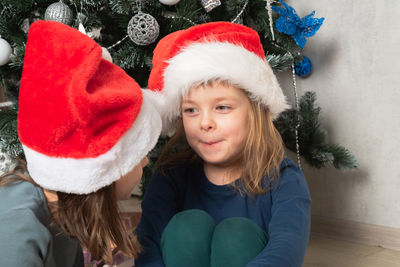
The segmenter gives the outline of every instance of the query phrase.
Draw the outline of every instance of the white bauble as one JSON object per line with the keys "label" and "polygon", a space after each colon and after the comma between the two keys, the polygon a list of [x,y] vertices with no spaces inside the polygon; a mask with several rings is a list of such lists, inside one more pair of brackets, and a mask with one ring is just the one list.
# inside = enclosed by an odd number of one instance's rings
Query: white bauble
{"label": "white bauble", "polygon": [[161,3],[165,5],[173,5],[177,4],[180,0],[159,0],[160,2]]}
{"label": "white bauble", "polygon": [[7,64],[10,59],[10,56],[12,52],[12,49],[9,43],[5,40],[1,38],[0,39],[0,66]]}

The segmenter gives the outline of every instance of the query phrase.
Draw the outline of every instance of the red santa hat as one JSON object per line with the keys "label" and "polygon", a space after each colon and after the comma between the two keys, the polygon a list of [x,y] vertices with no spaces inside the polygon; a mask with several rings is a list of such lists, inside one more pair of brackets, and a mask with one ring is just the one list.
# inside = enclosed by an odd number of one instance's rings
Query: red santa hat
{"label": "red santa hat", "polygon": [[159,113],[137,83],[119,67],[102,58],[102,48],[94,41],[77,30],[58,22],[38,21],[31,25],[27,42],[19,96],[18,132],[25,154],[29,172],[33,180],[44,188],[68,193],[85,194],[93,192],[112,183],[131,171],[156,144],[161,128],[161,119]]}
{"label": "red santa hat", "polygon": [[164,97],[165,103],[159,104],[164,106],[162,113],[164,133],[171,133],[174,129],[175,120],[180,116],[180,101],[193,85],[199,84],[214,79],[226,80],[248,92],[251,99],[265,105],[269,110],[274,118],[288,107],[286,99],[272,70],[265,58],[265,54],[257,32],[246,26],[227,22],[212,22],[191,27],[187,29],[172,33],[161,39],[154,50],[153,61],[153,66],[148,83],[149,88],[160,92]]}

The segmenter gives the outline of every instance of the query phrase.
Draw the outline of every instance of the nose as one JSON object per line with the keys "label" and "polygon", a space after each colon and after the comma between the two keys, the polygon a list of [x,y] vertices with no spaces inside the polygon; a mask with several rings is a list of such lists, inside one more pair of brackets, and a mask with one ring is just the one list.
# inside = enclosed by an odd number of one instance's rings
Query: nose
{"label": "nose", "polygon": [[207,112],[206,112],[201,115],[201,117],[200,126],[202,130],[209,131],[213,129],[215,129],[216,123],[215,125],[215,121],[211,114],[210,114]]}

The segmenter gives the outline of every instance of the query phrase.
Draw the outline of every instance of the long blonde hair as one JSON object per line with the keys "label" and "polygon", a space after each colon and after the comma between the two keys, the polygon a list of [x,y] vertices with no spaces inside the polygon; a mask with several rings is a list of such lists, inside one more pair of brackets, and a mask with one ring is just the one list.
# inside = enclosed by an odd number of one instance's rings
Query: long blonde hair
{"label": "long blonde hair", "polygon": [[[284,157],[284,145],[281,137],[274,125],[268,108],[254,101],[250,100],[249,125],[247,137],[241,160],[242,165],[241,167],[242,171],[240,183],[232,183],[231,185],[240,191],[252,196],[265,193],[269,191],[275,180],[279,179],[280,164]],[[157,160],[155,167],[163,171],[165,167],[175,167],[190,161],[194,161],[203,162],[191,148],[187,142],[184,131],[182,119],[178,119],[177,128],[175,133],[168,142]],[[202,86],[213,86],[216,84],[237,87],[228,81],[215,79],[204,83],[195,85],[192,89]],[[267,175],[269,180],[264,180]]]}
{"label": "long blonde hair", "polygon": [[[119,212],[117,200],[115,192],[115,182],[93,193],[81,195],[57,192],[58,200],[55,202],[49,202],[48,205],[53,221],[65,234],[75,239],[86,249],[91,253],[91,258],[98,260],[102,260],[107,263],[112,263],[113,259],[113,252],[114,248],[123,252],[126,256],[135,258],[141,250],[141,248],[133,229],[128,229],[123,222]],[[29,176],[24,174],[28,172],[24,163],[18,166],[16,170],[0,177],[0,186],[6,186],[12,181],[27,181],[40,188]]]}

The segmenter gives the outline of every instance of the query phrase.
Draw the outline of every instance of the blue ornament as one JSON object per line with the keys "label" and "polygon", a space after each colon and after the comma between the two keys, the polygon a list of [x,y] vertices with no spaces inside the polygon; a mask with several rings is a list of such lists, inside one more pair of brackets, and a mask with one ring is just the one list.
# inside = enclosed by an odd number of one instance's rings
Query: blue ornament
{"label": "blue ornament", "polygon": [[295,72],[298,76],[303,77],[309,74],[312,68],[312,64],[309,58],[305,56],[304,55],[302,61],[297,63],[294,65],[295,69]]}
{"label": "blue ornament", "polygon": [[306,37],[310,37],[314,35],[318,31],[324,20],[324,18],[313,18],[315,11],[303,18],[299,17],[293,7],[290,6],[280,0],[280,3],[284,6],[282,7],[272,6],[272,10],[281,15],[276,21],[276,29],[280,32],[290,35],[295,41],[297,45],[303,49],[306,43]]}

